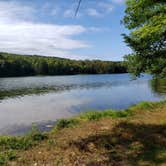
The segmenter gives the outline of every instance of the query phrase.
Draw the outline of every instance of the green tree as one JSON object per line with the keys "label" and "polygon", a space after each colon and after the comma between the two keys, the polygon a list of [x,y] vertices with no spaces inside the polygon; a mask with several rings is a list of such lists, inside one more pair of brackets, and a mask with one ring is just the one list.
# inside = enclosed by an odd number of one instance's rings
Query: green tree
{"label": "green tree", "polygon": [[0,77],[13,76],[18,76],[39,75],[59,75],[80,74],[96,74],[117,73],[126,73],[126,68],[122,62],[101,61],[97,60],[92,60],[94,61],[87,60],[83,61],[58,58],[54,57],[45,57],[33,55],[34,56],[29,56],[19,55],[7,53],[0,53]]}
{"label": "green tree", "polygon": [[133,50],[133,54],[125,56],[125,59],[128,66],[130,72],[134,73],[137,77],[142,72],[146,72],[150,73],[154,75],[166,77],[166,0],[127,0],[126,5],[125,16],[123,20],[124,25],[131,31],[129,35],[123,34],[125,41],[128,45]]}

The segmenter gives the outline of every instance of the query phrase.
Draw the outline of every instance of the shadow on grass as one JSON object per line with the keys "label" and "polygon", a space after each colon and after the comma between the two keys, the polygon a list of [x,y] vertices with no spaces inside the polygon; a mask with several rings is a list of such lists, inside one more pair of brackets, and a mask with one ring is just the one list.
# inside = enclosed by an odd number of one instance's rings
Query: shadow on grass
{"label": "shadow on grass", "polygon": [[97,134],[98,135],[91,136],[85,139],[82,139],[76,142],[72,142],[71,144],[77,147],[80,151],[85,152],[96,153],[96,151],[105,159],[101,161],[92,161],[87,164],[88,166],[95,165],[108,165],[110,164],[114,166],[133,165],[155,165],[166,164],[166,124],[160,125],[133,124],[133,123],[122,122],[113,128],[110,132],[101,133]]}

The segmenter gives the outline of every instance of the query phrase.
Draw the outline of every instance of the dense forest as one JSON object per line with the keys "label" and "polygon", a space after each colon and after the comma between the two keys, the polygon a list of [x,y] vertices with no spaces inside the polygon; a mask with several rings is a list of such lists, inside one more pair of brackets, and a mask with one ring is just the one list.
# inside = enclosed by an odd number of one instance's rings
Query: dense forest
{"label": "dense forest", "polygon": [[126,68],[123,63],[124,62],[114,62],[108,61],[92,60],[94,61],[86,60],[73,60],[60,58],[52,57],[46,57],[33,55],[33,56],[18,55],[14,54],[4,53],[0,53],[0,77],[13,76],[21,76],[42,75],[60,75],[81,74],[97,74],[118,73],[123,73],[127,72]]}

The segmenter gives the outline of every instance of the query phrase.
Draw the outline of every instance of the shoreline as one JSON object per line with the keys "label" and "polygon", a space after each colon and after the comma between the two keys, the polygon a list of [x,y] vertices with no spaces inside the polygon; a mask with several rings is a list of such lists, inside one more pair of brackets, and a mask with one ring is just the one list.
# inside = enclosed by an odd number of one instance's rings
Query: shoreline
{"label": "shoreline", "polygon": [[[41,165],[42,161],[39,157],[45,154],[44,163],[48,164],[53,162],[53,160],[58,162],[60,160],[56,158],[63,157],[62,152],[65,153],[63,147],[64,145],[68,147],[66,150],[73,150],[69,153],[73,153],[73,152],[77,146],[86,143],[85,138],[89,140],[92,136],[98,139],[98,135],[105,133],[109,131],[114,133],[111,128],[122,123],[132,124],[145,125],[149,126],[154,125],[158,125],[159,129],[161,127],[165,130],[166,108],[166,101],[159,102],[142,102],[125,110],[121,111],[106,110],[101,112],[97,111],[82,113],[80,115],[67,119],[63,119],[59,120],[53,130],[47,132],[41,133],[34,125],[31,131],[27,135],[23,136],[0,136],[0,150],[1,148],[0,157],[0,165],[5,165],[15,163],[16,165],[21,163],[25,165],[36,163]],[[52,145],[55,149],[59,153],[50,159],[49,156],[52,151]],[[65,155],[63,160],[68,164],[70,157]],[[98,152],[92,151],[93,155],[97,155],[99,151],[100,153],[99,147],[95,147]],[[117,144],[126,143],[122,141],[122,142],[115,143],[107,148],[111,148]],[[129,132],[119,131],[119,134],[132,134]],[[78,145],[72,144],[68,142],[75,141],[76,138]],[[89,152],[79,152],[79,154],[84,155]],[[85,161],[80,161],[85,163],[91,158],[87,157]],[[35,157],[30,158],[26,156],[32,155],[32,152]],[[106,139],[103,134],[102,137],[97,141],[101,141],[100,139]],[[95,140],[92,139],[91,143],[96,145]],[[43,151],[41,155],[35,152],[37,151]],[[149,129],[145,129],[144,134],[148,133]],[[108,137],[105,141],[108,143],[110,141]],[[162,149],[165,156],[166,154],[166,150]],[[143,142],[145,138],[138,138],[143,140]],[[137,134],[136,139],[140,136]],[[160,144],[155,145],[160,147]],[[104,126],[100,125],[104,123]],[[49,161],[46,161],[48,157]],[[83,143],[81,140],[84,139]],[[157,134],[161,134],[160,132]],[[164,141],[166,141],[164,137]],[[131,140],[127,140],[130,142]],[[126,130],[126,128],[123,129]]]}

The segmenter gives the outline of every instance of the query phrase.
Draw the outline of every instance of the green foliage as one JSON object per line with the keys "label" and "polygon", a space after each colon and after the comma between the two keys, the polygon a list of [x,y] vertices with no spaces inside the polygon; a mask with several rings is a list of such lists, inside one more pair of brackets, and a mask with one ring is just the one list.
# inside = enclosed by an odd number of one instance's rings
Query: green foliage
{"label": "green foliage", "polygon": [[92,111],[84,113],[81,114],[78,118],[78,119],[85,120],[91,120],[89,121],[94,120],[98,120],[105,117],[119,118],[126,117],[130,115],[130,111],[126,110],[119,111],[113,110],[106,110],[104,111]]}
{"label": "green foliage", "polygon": [[56,126],[57,129],[60,129],[72,127],[78,124],[80,122],[76,119],[60,119],[62,120],[58,120]]}
{"label": "green foliage", "polygon": [[126,43],[130,46],[134,53],[125,57],[129,71],[133,73],[137,76],[142,72],[148,72],[152,74],[164,77],[166,76],[166,57],[165,59],[166,53],[166,1],[162,0],[157,1],[153,0],[138,0],[140,1],[132,0],[127,0],[126,4],[127,6],[125,13],[126,14],[123,20],[124,25],[132,32],[128,35],[123,34]]}
{"label": "green foliage", "polygon": [[26,137],[27,139],[31,139],[33,141],[41,141],[47,138],[47,136],[39,130],[37,126],[34,124],[33,125],[31,131],[28,133]]}
{"label": "green foliage", "polygon": [[104,61],[96,60],[92,61],[86,60],[85,61],[79,60],[74,60],[66,59],[51,57],[31,56],[16,55],[14,54],[0,53],[0,77],[15,76],[19,76],[40,75],[60,75],[81,74],[97,74],[118,73],[124,73],[126,72],[126,68],[122,62],[116,62]]}
{"label": "green foliage", "polygon": [[118,111],[110,110],[107,110],[103,111],[90,111],[83,113],[80,114],[80,115],[70,119],[62,119],[58,120],[56,124],[56,128],[54,128],[60,130],[60,129],[73,127],[77,125],[82,121],[93,121],[98,120],[105,117],[120,118],[126,117],[130,115],[131,115],[131,114],[130,110],[124,110]]}
{"label": "green foliage", "polygon": [[157,79],[152,79],[150,83],[151,83],[151,86],[153,91],[159,93],[157,94],[163,95],[161,94],[165,95],[166,91],[166,78],[161,79],[159,78],[155,78]]}
{"label": "green foliage", "polygon": [[12,150],[8,150],[10,151],[6,151],[2,153],[0,151],[0,165],[2,166],[4,166],[9,165],[7,164],[9,160],[14,160],[16,157],[16,153]]}
{"label": "green foliage", "polygon": [[130,110],[123,110],[119,111],[111,110],[107,110],[103,111],[90,111],[83,113],[80,114],[80,115],[70,119],[61,119],[57,121],[56,125],[56,129],[60,129],[73,127],[80,123],[82,121],[91,121],[98,120],[105,117],[120,118],[126,117],[130,115],[131,115],[131,114]]}
{"label": "green foliage", "polygon": [[152,102],[142,102],[130,108],[130,109],[137,110],[141,110],[139,109],[143,110],[146,109],[150,109],[154,108],[155,104]]}
{"label": "green foliage", "polygon": [[161,105],[165,104],[165,101],[161,101],[156,103],[154,102],[142,101],[144,102],[140,102],[139,104],[132,106],[128,109],[131,113],[136,110],[148,110],[146,109],[151,110],[153,111],[153,109],[159,106],[163,106]]}
{"label": "green foliage", "polygon": [[38,130],[36,126],[33,126],[32,129],[27,135],[23,136],[12,137],[8,136],[1,136],[0,139],[0,165],[7,165],[7,161],[12,160],[16,158],[16,152],[22,150],[26,150],[31,147],[37,144],[38,142],[43,140],[47,138],[46,134],[42,133]]}
{"label": "green foliage", "polygon": [[0,137],[0,149],[3,150],[25,150],[30,147],[36,143],[35,141],[39,141],[43,140],[47,138],[45,134],[40,132],[40,131],[35,128],[33,128],[32,131],[25,136],[15,137],[11,137],[3,136],[5,137]]}
{"label": "green foliage", "polygon": [[86,120],[99,120],[102,116],[101,112],[93,111],[89,112],[87,112],[82,114],[81,116],[80,114],[80,118]]}

